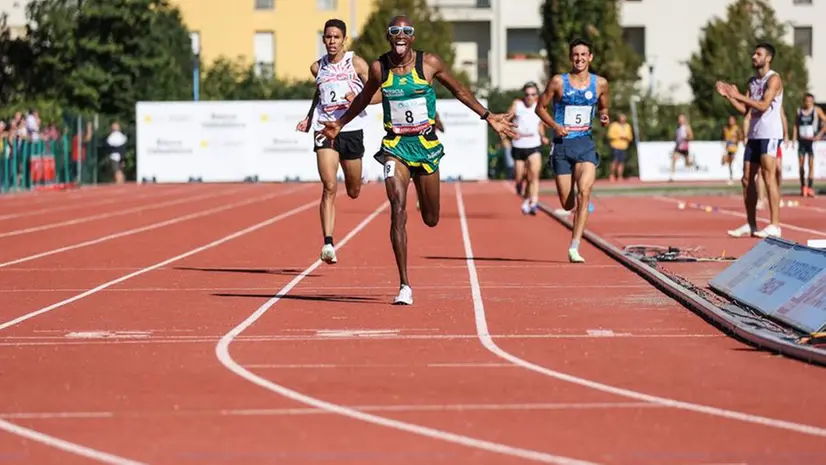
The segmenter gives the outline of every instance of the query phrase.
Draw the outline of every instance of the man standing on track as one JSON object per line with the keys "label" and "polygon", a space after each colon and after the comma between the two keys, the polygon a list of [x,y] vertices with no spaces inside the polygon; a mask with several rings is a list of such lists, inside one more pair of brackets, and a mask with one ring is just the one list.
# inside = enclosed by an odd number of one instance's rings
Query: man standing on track
{"label": "man standing on track", "polygon": [[[309,68],[316,81],[316,91],[307,117],[297,125],[297,131],[309,132],[312,114],[317,111],[317,119],[312,122],[314,132],[314,149],[317,155],[317,165],[323,188],[320,204],[320,213],[324,244],[319,258],[327,264],[337,264],[333,238],[335,222],[335,199],[338,185],[337,174],[339,163],[343,171],[347,193],[350,198],[355,199],[359,196],[362,183],[362,160],[364,153],[363,128],[367,121],[367,114],[363,111],[350,123],[335,141],[326,137],[320,132],[324,121],[331,121],[341,116],[349,107],[356,94],[361,91],[368,76],[368,65],[365,60],[344,48],[346,37],[346,25],[342,20],[332,19],[325,22],[323,40],[327,50],[327,55],[314,62]],[[371,103],[378,103],[381,95],[377,93]]]}
{"label": "man standing on track", "polygon": [[453,75],[439,56],[413,49],[415,30],[411,21],[404,15],[391,20],[386,36],[391,49],[371,64],[367,83],[348,110],[336,121],[324,122],[326,128],[321,132],[330,139],[334,139],[345,125],[365,109],[377,91],[381,91],[386,134],[376,158],[384,167],[386,192],[391,205],[391,223],[390,234],[400,279],[400,291],[393,304],[412,305],[413,297],[407,274],[406,200],[410,179],[414,182],[421,207],[421,216],[426,225],[434,227],[438,224],[440,211],[440,183],[438,167],[445,150],[435,133],[436,98],[432,83],[435,78],[459,100],[484,120],[500,135],[514,136],[511,115],[491,114]]}
{"label": "man standing on track", "polygon": [[[826,132],[826,115],[820,107],[816,107],[814,103],[814,96],[810,93],[806,93],[803,106],[797,110],[796,119],[793,132],[793,140],[798,143],[799,172],[801,188],[801,196],[815,197],[813,182],[814,160],[814,141],[823,137]],[[808,178],[805,177],[807,160],[808,160]],[[822,127],[818,133],[818,125]]]}
{"label": "man standing on track", "polygon": [[538,97],[538,86],[533,82],[529,82],[523,86],[523,97],[513,101],[508,113],[514,114],[514,121],[517,126],[517,135],[509,142],[507,138],[503,139],[503,145],[510,145],[512,157],[515,163],[515,180],[517,193],[523,197],[522,213],[536,215],[538,199],[540,168],[541,168],[541,146],[549,144],[544,125],[536,113],[536,108]]}
{"label": "man standing on track", "polygon": [[[750,115],[749,122],[748,140],[744,156],[744,174],[743,178],[744,200],[748,222],[737,229],[728,231],[729,236],[740,237],[751,235],[758,237],[781,236],[779,213],[779,187],[776,176],[778,146],[784,137],[783,124],[783,83],[779,75],[771,69],[771,63],[775,55],[775,48],[769,43],[761,43],[756,46],[752,56],[752,64],[756,74],[747,81],[747,95],[741,94],[735,85],[718,81],[716,85],[717,91],[731,103],[738,112]],[[757,230],[757,171],[762,171],[767,188],[771,219],[770,224],[762,230]]]}
{"label": "man standing on track", "polygon": [[[571,211],[576,207],[572,240],[568,250],[569,261],[576,264],[585,262],[578,249],[586,224],[592,187],[596,177],[596,169],[599,164],[599,158],[592,137],[592,122],[598,105],[601,125],[609,125],[609,87],[606,79],[589,71],[593,56],[590,43],[580,38],[570,42],[569,51],[572,68],[570,72],[554,76],[540,98],[536,111],[543,122],[555,132],[550,161],[556,174],[556,185],[560,201],[564,210]],[[550,117],[549,106],[554,103],[554,117]]]}

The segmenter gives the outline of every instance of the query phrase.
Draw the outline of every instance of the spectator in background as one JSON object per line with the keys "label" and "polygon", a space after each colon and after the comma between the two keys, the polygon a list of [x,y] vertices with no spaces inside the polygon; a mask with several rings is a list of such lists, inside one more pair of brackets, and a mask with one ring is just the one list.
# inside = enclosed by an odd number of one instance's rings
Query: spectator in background
{"label": "spectator in background", "polygon": [[608,127],[608,138],[613,157],[609,179],[612,182],[624,179],[624,167],[626,160],[628,148],[635,138],[631,126],[627,121],[627,117],[624,113],[620,113],[618,121],[611,122]]}
{"label": "spectator in background", "polygon": [[33,142],[38,142],[40,139],[40,131],[41,121],[38,114],[37,110],[32,109],[27,113],[25,120],[25,127],[29,140]]}
{"label": "spectator in background", "polygon": [[111,126],[111,131],[106,140],[107,149],[109,153],[110,165],[113,172],[116,184],[121,184],[125,182],[125,177],[123,171],[125,164],[125,151],[127,138],[122,132],[118,122],[113,122]]}

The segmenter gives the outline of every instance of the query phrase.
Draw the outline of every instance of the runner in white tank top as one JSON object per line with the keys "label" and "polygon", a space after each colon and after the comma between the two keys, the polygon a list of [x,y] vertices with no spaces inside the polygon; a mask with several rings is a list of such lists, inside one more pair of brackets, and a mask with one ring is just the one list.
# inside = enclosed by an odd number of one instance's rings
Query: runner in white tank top
{"label": "runner in white tank top", "polygon": [[[522,212],[526,214],[536,215],[538,201],[539,179],[541,164],[541,155],[540,150],[543,145],[548,145],[549,141],[545,133],[545,127],[541,120],[536,113],[536,107],[538,100],[538,88],[535,83],[529,82],[523,86],[524,97],[514,100],[509,112],[515,114],[513,122],[517,127],[517,136],[511,141],[503,140],[506,152],[506,156],[510,155],[515,163],[515,180],[517,194],[523,197]],[[527,186],[523,186],[523,181],[527,181]]]}
{"label": "runner in white tank top", "polygon": [[[349,51],[345,52],[346,26],[342,20],[332,19],[325,23],[323,39],[328,53],[312,64],[310,69],[316,81],[317,88],[307,117],[296,125],[299,131],[308,132],[311,126],[314,130],[314,149],[317,155],[318,170],[323,187],[320,209],[322,230],[324,241],[320,259],[329,265],[337,262],[333,240],[338,166],[342,167],[348,196],[354,199],[359,196],[362,183],[362,160],[364,153],[363,128],[367,120],[365,111],[353,119],[332,142],[319,132],[324,128],[322,122],[339,120],[349,107],[351,102],[362,90],[368,78],[369,66],[365,60]],[[381,94],[377,92],[371,104],[381,102]]]}
{"label": "runner in white tank top", "polygon": [[[739,228],[728,232],[729,236],[738,237],[750,235],[758,237],[781,236],[779,212],[779,185],[777,181],[776,170],[782,168],[777,165],[777,153],[779,144],[784,137],[783,120],[783,83],[779,75],[770,69],[775,53],[775,48],[769,43],[761,43],[756,46],[752,56],[752,64],[756,74],[747,82],[747,95],[741,94],[735,85],[722,82],[717,82],[717,90],[723,96],[742,114],[749,120],[748,140],[744,157],[744,175],[743,179],[744,199],[748,222]],[[771,224],[761,230],[757,230],[756,212],[758,199],[757,186],[758,171],[762,171],[767,188],[771,219]]]}

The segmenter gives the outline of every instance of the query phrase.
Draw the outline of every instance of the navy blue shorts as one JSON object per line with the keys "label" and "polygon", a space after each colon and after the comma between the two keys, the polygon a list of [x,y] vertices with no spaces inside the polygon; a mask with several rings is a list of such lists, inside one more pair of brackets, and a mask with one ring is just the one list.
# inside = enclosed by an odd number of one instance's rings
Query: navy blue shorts
{"label": "navy blue shorts", "polygon": [[627,151],[625,150],[616,149],[612,149],[612,153],[613,159],[616,162],[622,163],[626,160]]}
{"label": "navy blue shorts", "polygon": [[798,141],[798,154],[801,156],[807,156],[805,155],[814,156],[814,151],[813,140],[802,140],[802,139]]}
{"label": "navy blue shorts", "polygon": [[744,162],[760,163],[761,157],[765,155],[773,157],[777,157],[778,149],[781,139],[749,139],[746,145],[744,155]]}
{"label": "navy blue shorts", "polygon": [[558,175],[567,175],[572,174],[574,166],[578,163],[589,162],[599,167],[599,155],[597,154],[595,145],[591,137],[581,137],[565,139],[554,139],[550,160],[554,172]]}

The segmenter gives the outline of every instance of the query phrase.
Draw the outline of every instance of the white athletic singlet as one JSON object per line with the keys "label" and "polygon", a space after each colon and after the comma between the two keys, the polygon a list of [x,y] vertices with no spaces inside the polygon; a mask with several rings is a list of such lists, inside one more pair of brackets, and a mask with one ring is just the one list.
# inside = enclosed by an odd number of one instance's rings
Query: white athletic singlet
{"label": "white athletic singlet", "polygon": [[[322,121],[333,121],[341,118],[349,107],[351,103],[344,97],[349,91],[358,95],[365,85],[357,75],[353,62],[353,51],[348,51],[339,63],[331,63],[327,55],[319,59],[319,67],[316,82],[319,92],[319,98],[316,108],[313,128],[318,131],[324,128]],[[355,118],[343,128],[341,132],[363,130],[367,115],[364,110],[360,115]]]}
{"label": "white athletic singlet", "polygon": [[511,145],[515,148],[530,149],[542,146],[539,130],[539,125],[541,120],[536,113],[536,102],[530,107],[526,106],[523,99],[516,100],[516,107],[514,121],[517,126],[516,132],[522,137],[513,140]]}
{"label": "white athletic singlet", "polygon": [[817,107],[813,107],[809,113],[806,113],[802,107],[798,109],[797,121],[799,134],[800,138],[813,139],[819,126]]}
{"label": "white athletic singlet", "polygon": [[[783,92],[781,91],[773,100],[766,111],[762,112],[752,108],[749,132],[749,139],[783,139],[782,110]],[[750,98],[758,101],[762,100],[764,93],[767,88],[769,78],[776,73],[772,69],[763,77],[753,76],[748,83]]]}
{"label": "white athletic singlet", "polygon": [[675,139],[677,150],[688,151],[689,146],[688,135],[688,126],[684,124],[677,127],[675,134]]}

